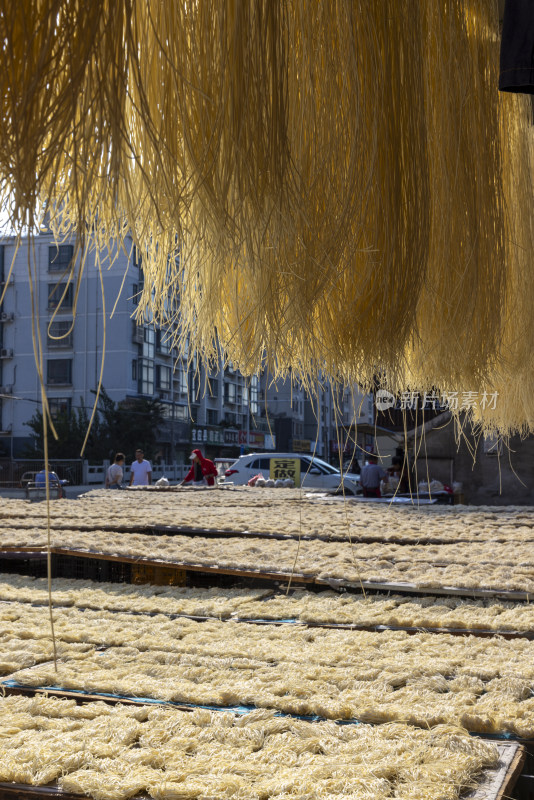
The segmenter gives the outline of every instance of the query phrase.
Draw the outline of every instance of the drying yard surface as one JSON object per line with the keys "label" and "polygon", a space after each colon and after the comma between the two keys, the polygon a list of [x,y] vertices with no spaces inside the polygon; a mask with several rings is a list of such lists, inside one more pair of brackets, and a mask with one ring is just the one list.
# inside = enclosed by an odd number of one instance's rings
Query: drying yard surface
{"label": "drying yard surface", "polygon": [[[239,489],[209,492],[94,492],[78,500],[51,504],[53,547],[87,556],[134,556],[167,563],[239,569],[353,582],[355,591],[286,589],[273,582],[257,588],[134,585],[62,578],[53,579],[53,615],[58,663],[54,668],[46,579],[0,573],[0,675],[7,696],[0,700],[0,782],[55,786],[100,800],[121,800],[138,795],[162,798],[314,798],[453,800],[466,795],[500,759],[494,745],[469,734],[524,740],[534,739],[534,606],[527,602],[469,597],[469,589],[530,592],[534,587],[534,515],[526,508],[395,507],[364,505],[286,490]],[[13,570],[13,549],[46,547],[46,522],[35,505],[11,500],[0,512],[0,546]],[[412,582],[424,596],[358,592],[360,579],[369,583]],[[460,587],[461,596],[433,597],[431,588]],[[46,689],[65,695],[62,700],[41,695]],[[99,694],[114,703],[91,702]],[[171,526],[163,536],[154,532],[163,526]],[[65,699],[70,691],[83,702]]]}
{"label": "drying yard surface", "polygon": [[[52,535],[52,546],[62,551],[98,554],[117,557],[153,559],[172,564],[185,564],[243,571],[288,575],[293,573],[325,581],[336,580],[357,584],[362,581],[379,584],[405,582],[424,588],[459,587],[467,589],[484,589],[496,592],[510,590],[534,594],[534,564],[526,563],[519,547],[503,548],[507,555],[500,560],[500,549],[492,546],[473,547],[473,558],[469,560],[469,546],[465,551],[449,553],[436,552],[436,546],[414,548],[391,545],[387,554],[379,547],[351,542],[341,543],[317,541],[285,541],[235,537],[217,539],[194,536],[159,536],[91,531],[61,530]],[[12,532],[0,529],[0,539],[7,548],[21,547],[42,550],[46,545],[45,531],[19,530]]]}
{"label": "drying yard surface", "polygon": [[[61,508],[54,508],[52,543],[55,548],[117,557],[155,559],[165,562],[237,570],[289,574],[294,572],[312,579],[383,584],[408,583],[428,590],[451,586],[474,590],[534,592],[534,530],[528,509],[492,509],[385,507],[322,499],[316,496],[299,498],[298,492],[289,490],[236,489],[223,491],[169,493],[96,491],[77,501],[62,501]],[[34,523],[34,509],[25,517],[20,508],[29,505],[13,500],[0,518],[0,541],[5,548],[44,548],[47,534],[42,519],[39,526]],[[199,535],[158,535],[133,532],[162,525],[198,528]],[[202,536],[202,531],[219,527],[250,532],[245,536]],[[254,532],[289,535],[289,539],[254,537]],[[113,531],[113,524],[124,530]],[[205,507],[212,500],[213,508]]]}
{"label": "drying yard surface", "polygon": [[[132,491],[114,492],[95,490],[83,495],[77,500],[65,500],[60,504],[51,504],[51,519],[55,528],[88,529],[93,530],[105,524],[106,529],[127,530],[152,529],[154,525],[218,530],[222,532],[245,531],[286,535],[298,538],[304,536],[344,541],[353,538],[372,537],[379,541],[407,540],[413,543],[430,540],[437,543],[504,541],[534,542],[534,519],[531,509],[523,507],[498,507],[379,505],[287,489],[233,487],[222,491]],[[47,527],[40,507],[18,500],[2,500],[0,526],[26,529]]]}
{"label": "drying yard surface", "polygon": [[[369,722],[406,721],[419,726],[451,723],[479,733],[511,733],[524,738],[534,738],[534,641],[475,638],[426,633],[411,635],[401,631],[379,633],[286,626],[252,626],[233,622],[178,620],[110,612],[72,609],[55,612],[57,640],[70,644],[92,644],[93,648],[71,658],[67,652],[62,656],[56,673],[51,662],[15,671],[9,678],[24,686],[64,688],[201,705],[261,707],[298,715],[316,715],[330,719],[354,719]],[[5,653],[20,654],[21,642],[47,637],[47,609],[8,606],[1,618]]]}
{"label": "drying yard surface", "polygon": [[[54,582],[53,598],[56,606],[75,606],[81,608],[227,619],[232,618],[247,620],[283,620],[326,625],[383,626],[491,631],[502,633],[514,631],[534,634],[534,604],[492,600],[478,600],[465,597],[413,597],[396,594],[358,594],[325,590],[317,593],[297,589],[288,595],[285,591],[215,588],[209,589],[169,586],[132,586],[128,584],[106,583],[58,578]],[[0,600],[42,604],[49,602],[46,579],[33,579],[25,576],[0,574]]]}
{"label": "drying yard surface", "polygon": [[380,800],[390,798],[455,800],[459,790],[474,786],[483,769],[495,766],[498,759],[496,746],[470,737],[460,730],[443,725],[427,732],[402,724],[379,726],[341,726],[330,723],[315,723],[276,717],[271,712],[260,711],[241,717],[203,710],[188,713],[169,708],[111,707],[99,702],[76,706],[74,701],[12,697],[0,700],[0,725],[6,733],[0,737],[0,780],[39,785],[56,780],[63,790],[111,800],[122,800],[142,792],[157,800],[165,798],[236,798],[240,800],[338,797],[353,800]]}

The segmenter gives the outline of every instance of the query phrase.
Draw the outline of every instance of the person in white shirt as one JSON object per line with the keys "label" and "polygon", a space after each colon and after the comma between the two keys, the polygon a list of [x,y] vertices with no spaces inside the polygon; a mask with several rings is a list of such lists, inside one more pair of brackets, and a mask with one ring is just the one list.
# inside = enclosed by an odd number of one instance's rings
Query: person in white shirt
{"label": "person in white shirt", "polygon": [[107,470],[105,482],[105,488],[110,489],[116,489],[121,488],[123,477],[123,469],[125,458],[124,453],[117,453],[115,457],[114,462]]}
{"label": "person in white shirt", "polygon": [[151,485],[151,480],[152,470],[150,462],[144,459],[144,454],[142,450],[138,449],[135,453],[136,459],[131,466],[131,470],[130,485],[138,486],[147,485]]}

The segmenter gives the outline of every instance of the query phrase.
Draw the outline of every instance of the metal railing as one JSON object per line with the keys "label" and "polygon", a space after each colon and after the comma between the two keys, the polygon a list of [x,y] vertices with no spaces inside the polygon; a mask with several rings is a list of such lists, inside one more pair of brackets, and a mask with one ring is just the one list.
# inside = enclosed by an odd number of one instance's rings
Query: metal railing
{"label": "metal railing", "polygon": [[[25,473],[37,473],[44,467],[42,459],[19,459],[15,460],[7,459],[0,459],[0,486],[4,488],[18,488],[22,486],[22,479]],[[81,485],[83,482],[83,471],[84,461],[81,459],[60,459],[49,461],[49,469],[57,474],[60,480],[64,480],[68,481],[69,485]]]}
{"label": "metal railing", "polygon": [[[60,480],[66,480],[69,486],[91,485],[104,486],[106,473],[110,462],[105,461],[97,465],[92,465],[81,459],[59,459],[49,461],[49,470],[56,473]],[[0,488],[8,489],[13,488],[24,488],[29,482],[33,483],[35,479],[35,474],[43,469],[43,461],[39,459],[28,459],[20,460],[0,459]],[[171,483],[182,480],[190,468],[189,464],[164,464],[152,464],[152,483],[165,476]],[[124,482],[128,484],[130,477],[130,464],[124,467]]]}

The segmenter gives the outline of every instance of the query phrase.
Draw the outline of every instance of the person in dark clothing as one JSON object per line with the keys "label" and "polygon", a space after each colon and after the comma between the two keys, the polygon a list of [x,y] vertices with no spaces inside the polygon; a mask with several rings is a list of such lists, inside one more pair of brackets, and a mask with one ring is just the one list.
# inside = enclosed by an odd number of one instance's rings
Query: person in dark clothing
{"label": "person in dark clothing", "polygon": [[506,0],[504,12],[501,42],[500,63],[499,90],[509,92],[534,94],[534,3],[530,0]]}
{"label": "person in dark clothing", "polygon": [[394,456],[392,459],[392,463],[388,470],[389,475],[397,479],[398,483],[398,493],[408,493],[410,490],[407,465],[402,458],[398,456]]}

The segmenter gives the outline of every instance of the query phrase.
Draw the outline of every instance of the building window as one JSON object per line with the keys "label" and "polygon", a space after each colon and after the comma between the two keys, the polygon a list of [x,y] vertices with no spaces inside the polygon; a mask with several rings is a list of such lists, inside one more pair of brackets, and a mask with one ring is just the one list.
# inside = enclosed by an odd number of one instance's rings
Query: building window
{"label": "building window", "polygon": [[178,390],[181,395],[188,395],[188,375],[186,369],[180,369],[178,372]]}
{"label": "building window", "polygon": [[208,425],[211,425],[216,426],[218,422],[218,411],[209,409],[207,409],[206,414],[206,421]]}
{"label": "building window", "polygon": [[191,371],[189,375],[189,392],[190,402],[198,403],[200,395],[200,377],[198,371]]}
{"label": "building window", "polygon": [[232,383],[225,383],[224,388],[224,399],[225,403],[234,404],[236,403],[236,385]]}
{"label": "building window", "polygon": [[49,284],[48,307],[49,310],[53,310],[57,308],[62,311],[72,309],[73,302],[74,288],[72,283],[61,283],[59,284]]}
{"label": "building window", "polygon": [[175,419],[186,421],[190,420],[189,414],[189,410],[187,406],[175,405]]}
{"label": "building window", "polygon": [[55,246],[49,246],[48,266],[49,272],[63,272],[69,269],[71,263],[73,258],[73,245],[61,245],[57,247]]}
{"label": "building window", "polygon": [[172,419],[173,413],[173,408],[172,404],[168,403],[162,403],[161,406],[161,411],[163,418],[168,419]]}
{"label": "building window", "polygon": [[155,356],[155,330],[151,327],[145,327],[143,331],[144,340],[142,346],[141,344],[142,356],[146,359],[153,359]]}
{"label": "building window", "polygon": [[257,376],[252,376],[250,382],[249,394],[250,396],[250,413],[253,415],[257,415],[259,410],[258,399],[258,391],[259,381]]}
{"label": "building window", "polygon": [[55,359],[47,361],[47,383],[50,385],[61,384],[68,385],[72,384],[72,359]]}
{"label": "building window", "polygon": [[71,398],[49,398],[48,403],[52,419],[57,420],[59,416],[70,416],[72,408],[72,402]]}
{"label": "building window", "polygon": [[138,306],[144,287],[144,282],[137,282],[132,284],[132,294],[131,299],[134,306]]}
{"label": "building window", "polygon": [[163,355],[169,355],[171,351],[170,341],[170,337],[168,332],[160,330],[156,331],[156,346],[157,352]]}
{"label": "building window", "polygon": [[53,320],[49,326],[47,332],[48,336],[47,340],[49,349],[72,348],[73,336],[72,327],[73,323],[72,320]]}
{"label": "building window", "polygon": [[154,364],[150,359],[144,358],[139,358],[138,375],[138,390],[140,394],[147,395],[153,395],[154,391]]}
{"label": "building window", "polygon": [[136,267],[141,268],[142,258],[137,247],[135,245],[133,248],[133,255],[132,259],[134,267]]}
{"label": "building window", "polygon": [[208,384],[209,392],[209,396],[212,398],[219,398],[219,381],[216,379],[211,379]]}
{"label": "building window", "polygon": [[171,387],[171,367],[162,365],[157,365],[156,370],[156,385],[158,389],[165,391],[169,391]]}
{"label": "building window", "polygon": [[137,383],[138,377],[138,363],[136,359],[132,360],[132,380]]}
{"label": "building window", "polygon": [[4,283],[5,279],[5,269],[4,265],[5,261],[4,259],[5,247],[4,245],[0,245],[0,282]]}

